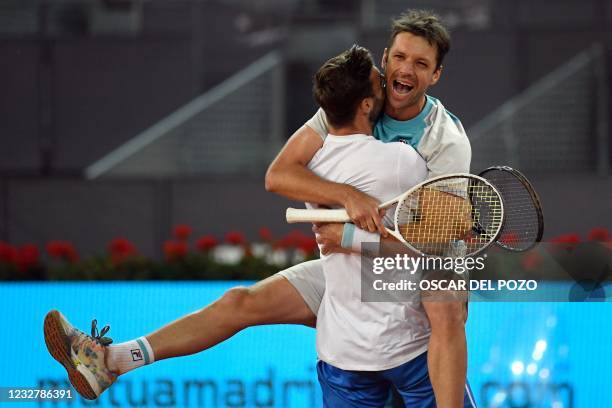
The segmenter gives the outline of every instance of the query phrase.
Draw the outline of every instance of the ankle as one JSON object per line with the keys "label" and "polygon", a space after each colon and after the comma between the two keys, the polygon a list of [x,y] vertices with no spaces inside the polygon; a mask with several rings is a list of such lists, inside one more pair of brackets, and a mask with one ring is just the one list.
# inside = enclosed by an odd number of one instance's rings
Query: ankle
{"label": "ankle", "polygon": [[116,345],[109,346],[106,350],[106,367],[112,372],[117,375],[121,375],[139,367],[153,363],[155,359],[152,348],[145,337],[140,338]]}

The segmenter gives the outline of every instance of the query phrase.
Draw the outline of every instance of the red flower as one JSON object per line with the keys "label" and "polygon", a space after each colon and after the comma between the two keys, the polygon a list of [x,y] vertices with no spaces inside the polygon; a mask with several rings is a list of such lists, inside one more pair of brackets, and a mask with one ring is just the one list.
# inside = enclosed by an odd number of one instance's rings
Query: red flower
{"label": "red flower", "polygon": [[578,234],[572,233],[573,234],[568,234],[560,235],[551,239],[550,241],[551,243],[570,244],[576,244],[580,243],[580,238]]}
{"label": "red flower", "polygon": [[165,241],[163,249],[166,259],[171,260],[175,260],[184,258],[187,254],[188,248],[187,244],[183,242],[169,241]]}
{"label": "red flower", "polygon": [[128,255],[136,255],[137,253],[136,247],[128,240],[122,237],[115,237],[110,243],[108,249],[111,254],[127,256]]}
{"label": "red flower", "polygon": [[523,268],[530,271],[535,269],[540,266],[543,260],[542,256],[536,251],[530,251],[523,255],[521,262]]}
{"label": "red flower", "polygon": [[135,256],[139,254],[136,248],[130,241],[123,237],[116,237],[109,243],[108,249],[110,253],[111,263],[114,265],[118,265]]}
{"label": "red flower", "polygon": [[40,252],[38,247],[34,244],[25,244],[19,248],[17,255],[17,265],[20,271],[25,271],[29,269],[38,265],[40,258]]}
{"label": "red flower", "polygon": [[176,225],[173,230],[173,236],[177,239],[183,241],[187,240],[191,234],[193,229],[189,226],[184,224],[179,224],[181,225]]}
{"label": "red flower", "polygon": [[16,263],[17,259],[18,252],[16,248],[5,242],[0,241],[0,261],[2,262],[14,264]]}
{"label": "red flower", "polygon": [[56,258],[61,258],[63,254],[63,242],[61,241],[51,241],[47,243],[46,248],[47,252],[51,257]]}
{"label": "red flower", "polygon": [[299,230],[293,230],[286,235],[276,243],[275,247],[282,249],[294,248],[295,249],[300,248],[301,244],[306,242],[310,237],[305,234]]}
{"label": "red flower", "polygon": [[217,240],[214,236],[210,235],[206,235],[199,238],[196,244],[197,248],[201,251],[206,252],[212,249],[218,245],[218,241]]}
{"label": "red flower", "polygon": [[182,258],[186,256],[188,252],[188,246],[186,243],[182,242],[179,242],[175,243],[175,255]]}
{"label": "red flower", "polygon": [[50,241],[47,245],[46,249],[48,253],[52,258],[64,260],[73,263],[78,260],[78,255],[72,243],[64,241]]}
{"label": "red flower", "polygon": [[308,254],[313,254],[318,250],[318,246],[315,238],[313,237],[304,237],[298,245],[301,250]]}
{"label": "red flower", "polygon": [[272,233],[269,228],[263,227],[259,229],[259,237],[265,242],[270,242],[273,238]]}
{"label": "red flower", "polygon": [[246,242],[245,235],[241,232],[233,231],[227,233],[225,239],[227,243],[234,245],[244,245]]}
{"label": "red flower", "polygon": [[502,234],[498,241],[503,244],[509,245],[518,243],[519,242],[519,238],[518,234],[513,232],[508,232],[510,233],[506,233]]}
{"label": "red flower", "polygon": [[591,241],[608,242],[612,240],[612,238],[606,228],[594,228],[589,232],[588,236],[588,240]]}
{"label": "red flower", "polygon": [[299,247],[299,246],[303,241],[309,237],[306,234],[299,230],[292,230],[288,235],[289,238],[292,242],[294,247]]}
{"label": "red flower", "polygon": [[279,240],[274,244],[274,248],[279,249],[286,249],[291,248],[293,244],[293,240],[289,237],[285,237]]}
{"label": "red flower", "polygon": [[553,237],[550,241],[551,244],[550,249],[554,252],[562,250],[568,253],[570,253],[577,247],[581,240],[578,234],[573,233],[571,234],[566,234]]}
{"label": "red flower", "polygon": [[73,263],[77,262],[79,258],[78,254],[76,250],[72,244],[67,242],[66,244],[65,242],[64,253],[64,258],[68,261],[72,263]]}

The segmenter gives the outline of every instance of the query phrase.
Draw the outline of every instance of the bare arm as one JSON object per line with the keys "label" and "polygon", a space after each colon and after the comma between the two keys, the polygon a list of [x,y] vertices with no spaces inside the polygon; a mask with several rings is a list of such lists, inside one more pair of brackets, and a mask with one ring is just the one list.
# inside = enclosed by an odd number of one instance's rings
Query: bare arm
{"label": "bare arm", "polygon": [[[323,255],[334,253],[361,253],[358,249],[352,248],[343,248],[341,244],[343,235],[344,224],[340,223],[316,223],[312,229],[316,236],[317,243],[321,246],[320,250]],[[379,251],[380,255],[389,256],[406,253],[411,255],[414,253],[393,236],[380,237],[380,247]]]}
{"label": "bare arm", "polygon": [[327,205],[343,205],[345,197],[351,187],[349,186],[328,181],[316,175],[306,167],[314,155],[324,145],[321,137],[310,127],[303,125],[291,137],[268,168],[265,179],[265,186],[267,191],[273,192],[294,200],[312,202]]}
{"label": "bare arm", "polygon": [[386,235],[379,213],[377,200],[348,185],[333,182],[323,179],[315,174],[306,167],[314,155],[324,145],[321,137],[307,125],[303,125],[291,137],[269,167],[265,179],[265,186],[267,191],[273,192],[294,200],[304,201],[333,206],[343,206],[356,224],[370,231],[379,231]]}

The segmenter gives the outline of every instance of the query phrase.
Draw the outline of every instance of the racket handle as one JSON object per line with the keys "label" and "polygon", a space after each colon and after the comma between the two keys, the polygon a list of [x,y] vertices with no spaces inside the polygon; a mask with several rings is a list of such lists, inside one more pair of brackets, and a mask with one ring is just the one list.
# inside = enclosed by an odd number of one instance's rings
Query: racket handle
{"label": "racket handle", "polygon": [[349,222],[350,218],[346,210],[342,209],[328,210],[330,209],[303,209],[287,208],[286,213],[286,219],[288,223],[311,222]]}

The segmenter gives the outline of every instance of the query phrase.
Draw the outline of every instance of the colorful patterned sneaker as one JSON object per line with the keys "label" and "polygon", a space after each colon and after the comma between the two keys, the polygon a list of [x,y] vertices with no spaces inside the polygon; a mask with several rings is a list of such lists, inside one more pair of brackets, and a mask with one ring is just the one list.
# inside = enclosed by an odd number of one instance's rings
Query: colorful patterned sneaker
{"label": "colorful patterned sneaker", "polygon": [[85,334],[72,326],[59,311],[53,310],[47,314],[44,323],[44,333],[46,346],[53,358],[63,365],[67,372],[71,383],[77,392],[86,399],[94,400],[106,389],[116,381],[117,376],[106,367],[105,361],[106,347],[112,343],[111,339],[103,336],[110,330],[110,326],[105,326],[98,335],[97,320],[92,320],[91,336]]}

